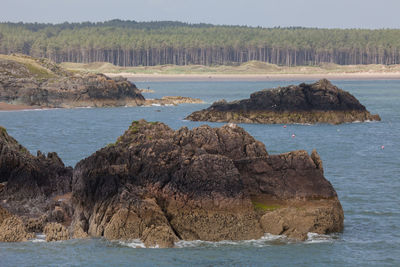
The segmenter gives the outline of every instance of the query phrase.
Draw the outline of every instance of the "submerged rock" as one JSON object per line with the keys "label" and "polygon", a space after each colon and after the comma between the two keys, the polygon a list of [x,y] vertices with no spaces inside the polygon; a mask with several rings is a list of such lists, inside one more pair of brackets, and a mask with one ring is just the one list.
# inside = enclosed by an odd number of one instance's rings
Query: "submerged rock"
{"label": "submerged rock", "polygon": [[188,97],[176,96],[164,96],[160,99],[147,99],[144,104],[147,105],[170,105],[189,104],[200,104],[205,102],[201,99]]}
{"label": "submerged rock", "polygon": [[[103,236],[109,239],[140,239],[148,246],[170,247],[178,240],[207,240],[211,241],[256,239],[261,237],[265,232],[272,232],[296,238],[304,239],[308,231],[323,233],[341,231],[343,227],[343,212],[333,187],[323,176],[322,163],[316,151],[310,156],[304,151],[297,151],[279,155],[268,155],[265,146],[236,125],[226,125],[220,128],[214,128],[203,126],[190,130],[185,128],[175,131],[162,123],[151,123],[144,121],[135,121],[115,144],[111,144],[78,163],[74,171],[72,190],[72,200],[74,208],[73,231],[98,237]],[[278,231],[268,225],[282,218],[282,230]],[[295,212],[297,206],[307,207],[306,212]]]}
{"label": "submerged rock", "polygon": [[297,86],[293,85],[279,88],[259,91],[251,94],[249,99],[227,102],[224,100],[215,102],[209,108],[197,111],[189,115],[186,119],[194,121],[228,122],[243,123],[263,123],[267,124],[280,123],[328,123],[337,124],[347,122],[380,120],[379,115],[371,115],[361,103],[351,94],[334,86],[327,79],[323,79],[315,83],[311,84],[303,83]]}

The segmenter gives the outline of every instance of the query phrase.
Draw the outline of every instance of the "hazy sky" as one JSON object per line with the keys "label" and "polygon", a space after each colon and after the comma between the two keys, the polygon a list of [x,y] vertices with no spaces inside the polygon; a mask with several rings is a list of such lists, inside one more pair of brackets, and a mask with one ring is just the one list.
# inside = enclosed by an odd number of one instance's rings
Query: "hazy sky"
{"label": "hazy sky", "polygon": [[260,26],[266,27],[283,26],[295,26],[339,28],[400,28],[400,0],[0,0],[0,21],[48,22],[57,23],[67,21],[71,22],[92,21],[102,21],[116,18],[140,21],[163,20],[175,20],[193,23],[203,22],[217,24],[226,24]]}

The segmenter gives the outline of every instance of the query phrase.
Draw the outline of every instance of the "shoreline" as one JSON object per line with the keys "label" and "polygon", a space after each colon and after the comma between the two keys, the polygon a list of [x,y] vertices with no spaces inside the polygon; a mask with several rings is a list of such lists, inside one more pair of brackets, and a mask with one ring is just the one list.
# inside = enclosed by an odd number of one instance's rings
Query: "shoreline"
{"label": "shoreline", "polygon": [[20,104],[11,104],[3,102],[0,102],[0,111],[15,111],[32,110],[39,110],[44,109],[44,108],[36,106],[31,106]]}
{"label": "shoreline", "polygon": [[103,74],[111,77],[122,76],[127,78],[135,82],[170,81],[281,81],[279,80],[287,81],[318,80],[324,78],[331,80],[400,80],[400,72],[389,72],[385,73],[373,72],[343,73],[312,74],[234,74],[135,74],[122,72],[120,73],[103,73]]}

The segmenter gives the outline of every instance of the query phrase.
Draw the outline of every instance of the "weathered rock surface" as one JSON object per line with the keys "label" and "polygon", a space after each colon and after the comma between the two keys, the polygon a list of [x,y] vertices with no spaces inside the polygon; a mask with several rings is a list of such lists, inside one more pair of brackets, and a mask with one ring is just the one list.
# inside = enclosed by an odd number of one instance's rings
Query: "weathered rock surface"
{"label": "weathered rock surface", "polygon": [[44,226],[49,222],[56,222],[68,224],[71,222],[72,209],[70,205],[68,197],[64,198],[60,198],[60,196],[69,196],[71,191],[72,168],[66,167],[56,153],[50,153],[46,156],[39,152],[36,157],[32,155],[12,137],[8,135],[7,130],[0,126],[0,181],[1,185],[0,192],[0,219],[5,214],[9,214],[13,218],[8,223],[3,222],[3,229],[7,226],[7,237],[13,231],[19,232],[15,239],[2,237],[4,241],[21,241],[26,239],[24,232],[31,233],[43,232]]}
{"label": "weathered rock surface", "polygon": [[69,238],[69,233],[66,227],[65,227],[59,223],[49,223],[45,226],[44,231],[45,236],[46,234],[46,240],[47,242],[56,241],[68,240]]}
{"label": "weathered rock surface", "polygon": [[[185,128],[175,131],[161,123],[150,123],[143,121],[136,122],[115,143],[104,148],[78,163],[74,171],[72,200],[74,208],[73,225],[74,232],[85,233],[91,236],[103,236],[109,239],[140,239],[148,246],[171,247],[178,239],[191,240],[239,240],[260,238],[264,233],[269,231],[291,237],[304,239],[308,231],[327,233],[339,231],[343,228],[343,212],[332,185],[323,176],[322,162],[315,150],[310,157],[305,151],[297,151],[279,155],[268,155],[264,145],[257,141],[241,128],[235,125],[226,125],[220,128],[214,128],[203,126],[190,130]],[[306,207],[306,213],[293,210],[293,201],[299,206]],[[282,230],[277,230],[270,225],[282,219]],[[267,207],[278,201],[279,205],[272,211]]]}
{"label": "weathered rock surface", "polygon": [[374,120],[380,120],[379,115],[371,115],[361,103],[351,94],[334,86],[327,79],[323,79],[315,83],[311,84],[303,83],[297,86],[293,85],[286,87],[279,87],[275,89],[264,90],[253,93],[248,99],[230,102],[229,103],[224,100],[216,102],[206,109],[194,112],[187,117],[188,120],[197,121],[228,122],[243,123],[263,123],[267,124],[280,123],[328,123],[337,124],[347,122]]}
{"label": "weathered rock surface", "polygon": [[72,73],[45,59],[39,59],[22,55],[14,55],[0,57],[0,101],[15,104],[23,104],[31,106],[46,107],[85,107],[89,106],[93,107],[116,106],[134,106],[143,104],[144,98],[134,84],[121,77],[110,78],[101,74],[94,74]]}

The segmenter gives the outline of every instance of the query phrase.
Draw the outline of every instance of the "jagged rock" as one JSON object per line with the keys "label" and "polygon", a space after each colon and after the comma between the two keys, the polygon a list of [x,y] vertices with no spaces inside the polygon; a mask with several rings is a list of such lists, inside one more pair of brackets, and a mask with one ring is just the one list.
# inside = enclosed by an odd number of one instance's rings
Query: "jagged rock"
{"label": "jagged rock", "polygon": [[[33,238],[33,234],[27,232],[27,231],[24,224],[21,219],[16,216],[12,215],[10,215],[3,219],[1,223],[0,224],[0,242],[21,242],[26,241],[29,239]],[[0,206],[0,214],[2,208]]]}
{"label": "jagged rock", "polygon": [[[281,233],[294,237],[301,238],[309,231],[329,233],[343,229],[343,212],[332,185],[324,178],[322,163],[315,150],[310,157],[306,151],[296,151],[278,155],[268,155],[264,145],[238,126],[231,124],[218,128],[203,126],[190,130],[185,128],[175,131],[161,123],[149,123],[145,121],[135,121],[125,133],[116,142],[98,151],[89,157],[79,162],[74,170],[72,203],[74,207],[73,226],[74,232],[85,233],[91,236],[103,236],[109,239],[140,239],[148,246],[170,247],[177,239],[192,240],[239,240],[260,238],[267,230],[278,231],[268,226],[270,222],[275,222],[277,217],[267,206],[279,200],[279,205],[276,210],[283,217],[283,222],[292,221]],[[311,203],[315,209],[306,214],[307,220],[303,219],[305,214],[292,209],[294,199],[297,206],[307,207]]]}
{"label": "jagged rock", "polygon": [[59,223],[47,223],[44,229],[44,233],[46,236],[46,240],[47,242],[56,241],[68,240],[69,238],[69,233],[66,227]]}
{"label": "jagged rock", "polygon": [[54,205],[61,205],[52,199],[52,198],[58,195],[62,195],[71,192],[72,168],[66,167],[56,153],[48,153],[47,157],[39,151],[36,157],[30,154],[28,150],[22,146],[13,138],[9,136],[5,128],[0,127],[0,182],[6,183],[0,192],[0,205],[6,208],[12,213],[20,216],[39,217],[49,210],[50,202]]}
{"label": "jagged rock", "polygon": [[74,74],[45,59],[40,59],[22,55],[14,55],[0,57],[0,101],[15,104],[23,104],[31,106],[46,107],[84,107],[91,106],[95,107],[112,106],[135,106],[143,104],[144,98],[134,84],[122,77],[110,78],[101,74],[88,74],[80,73]]}
{"label": "jagged rock", "polygon": [[337,124],[347,122],[374,120],[380,120],[379,115],[371,115],[361,103],[351,94],[334,86],[327,79],[323,79],[315,83],[311,84],[303,83],[297,86],[293,85],[286,87],[279,87],[275,89],[264,90],[253,93],[250,98],[238,101],[228,102],[224,100],[215,102],[209,108],[194,112],[185,118],[194,121],[229,122],[242,123],[318,123],[328,123]]}
{"label": "jagged rock", "polygon": [[[12,137],[8,135],[7,130],[0,126],[0,181],[3,185],[0,191],[0,221],[4,214],[9,214],[8,218],[4,220],[0,228],[2,232],[0,239],[6,242],[12,242],[23,241],[33,237],[33,233],[39,233],[44,231],[44,225],[48,222],[57,222],[70,223],[71,219],[72,209],[67,198],[60,199],[59,196],[64,196],[71,192],[72,168],[66,167],[56,153],[50,153],[46,156],[39,151],[36,157],[32,155]],[[5,207],[8,211],[4,213]]]}

